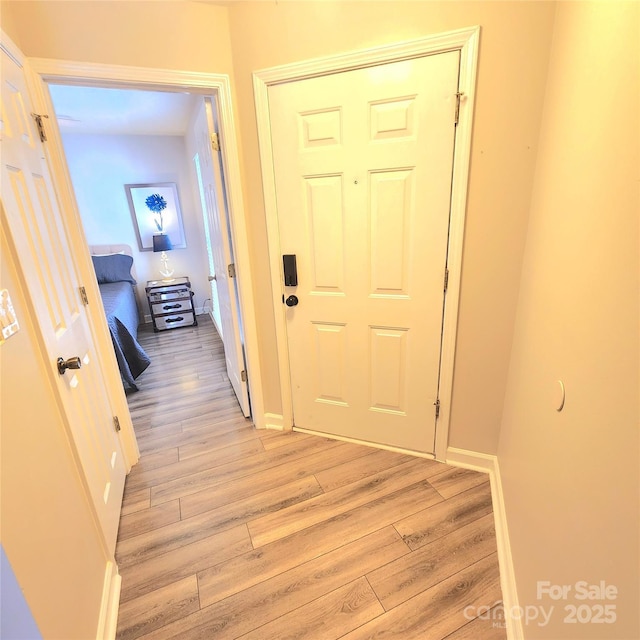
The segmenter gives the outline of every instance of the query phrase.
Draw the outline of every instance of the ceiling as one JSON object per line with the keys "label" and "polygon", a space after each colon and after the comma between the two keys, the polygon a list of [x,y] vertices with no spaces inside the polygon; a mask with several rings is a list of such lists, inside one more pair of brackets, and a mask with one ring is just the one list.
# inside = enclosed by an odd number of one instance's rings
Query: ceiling
{"label": "ceiling", "polygon": [[60,85],[49,84],[49,88],[61,133],[105,134],[112,135],[184,135],[195,103],[201,96],[182,93]]}

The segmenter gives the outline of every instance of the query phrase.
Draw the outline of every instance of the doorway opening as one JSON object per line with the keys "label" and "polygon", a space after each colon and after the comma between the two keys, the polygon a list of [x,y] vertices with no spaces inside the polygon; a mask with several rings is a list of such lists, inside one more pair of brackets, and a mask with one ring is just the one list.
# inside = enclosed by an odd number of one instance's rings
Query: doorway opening
{"label": "doorway opening", "polygon": [[126,87],[101,84],[71,84],[52,80],[47,83],[68,170],[89,250],[96,246],[129,245],[134,262],[137,283],[137,298],[141,321],[153,321],[145,292],[146,284],[159,280],[159,255],[143,245],[139,222],[138,215],[126,190],[127,186],[146,184],[174,184],[184,241],[184,248],[176,248],[169,254],[175,274],[189,279],[195,316],[208,313],[223,342],[227,372],[245,418],[250,414],[244,330],[237,279],[232,277],[235,259],[226,170],[222,148],[226,140],[220,123],[217,93],[150,89],[133,86]]}

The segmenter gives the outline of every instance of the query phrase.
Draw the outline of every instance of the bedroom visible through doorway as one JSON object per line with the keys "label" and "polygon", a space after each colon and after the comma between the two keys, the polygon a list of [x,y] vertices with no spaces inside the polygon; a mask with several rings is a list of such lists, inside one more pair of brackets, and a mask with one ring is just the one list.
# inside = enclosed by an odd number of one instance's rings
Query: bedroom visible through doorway
{"label": "bedroom visible through doorway", "polygon": [[[215,106],[216,96],[174,91],[149,91],[140,89],[69,85],[49,82],[48,87],[54,108],[69,171],[88,245],[126,244],[131,247],[138,279],[137,296],[141,319],[150,320],[145,291],[146,282],[160,278],[159,255],[139,246],[131,211],[125,192],[125,184],[170,183],[176,184],[186,239],[186,248],[173,250],[168,254],[175,273],[190,278],[196,314],[206,313],[217,320],[220,315],[219,301],[214,297],[210,283],[226,288],[230,302],[222,311],[231,317],[230,321],[214,323],[219,329],[228,324],[225,349],[232,354],[229,362],[230,378],[235,377],[242,383],[235,386],[243,412],[249,416],[247,383],[241,379],[245,370],[241,316],[236,282],[230,278],[219,280],[219,273],[211,272],[208,256],[217,239],[205,223],[207,215],[202,209],[194,156],[202,157],[202,140],[195,128],[197,116],[206,101]],[[216,212],[228,220],[229,210],[224,187],[223,160],[219,157],[219,193],[212,194],[218,204]],[[228,233],[225,238],[220,238],[233,262],[233,247],[231,237]]]}

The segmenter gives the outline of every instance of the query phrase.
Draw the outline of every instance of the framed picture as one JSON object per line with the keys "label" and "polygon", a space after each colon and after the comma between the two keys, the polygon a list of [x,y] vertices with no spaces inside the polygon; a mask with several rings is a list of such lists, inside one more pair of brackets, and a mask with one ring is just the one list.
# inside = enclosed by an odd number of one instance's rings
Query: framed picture
{"label": "framed picture", "polygon": [[140,251],[153,251],[153,235],[160,233],[168,235],[174,249],[186,248],[186,243],[176,183],[155,183],[151,184],[127,184],[125,187]]}

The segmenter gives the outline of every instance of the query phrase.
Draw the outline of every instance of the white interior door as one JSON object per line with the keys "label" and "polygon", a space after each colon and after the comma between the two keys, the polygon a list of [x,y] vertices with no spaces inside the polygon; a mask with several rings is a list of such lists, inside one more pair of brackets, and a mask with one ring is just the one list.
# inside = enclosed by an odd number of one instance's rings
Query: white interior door
{"label": "white interior door", "polygon": [[193,131],[196,142],[197,152],[194,158],[194,166],[197,178],[202,210],[209,270],[208,278],[210,286],[211,302],[211,316],[220,337],[224,340],[216,279],[217,279],[212,240],[212,227],[210,220],[212,206],[210,201],[211,195],[210,191],[213,173],[212,162],[211,142],[204,99],[199,106],[199,110],[193,124]]}
{"label": "white interior door", "polygon": [[294,421],[297,427],[424,452],[434,452],[438,387],[455,129],[455,99],[458,83],[459,51],[270,86],[268,91],[281,253],[297,255],[298,287],[284,287],[285,297],[293,294],[300,300],[297,306],[285,307]]}
{"label": "white interior door", "polygon": [[[115,430],[110,403],[95,352],[86,311],[81,299],[78,276],[73,258],[74,247],[70,244],[65,222],[60,213],[44,157],[44,152],[34,122],[22,68],[3,50],[2,55],[2,158],[1,162],[2,222],[6,226],[24,284],[50,365],[51,375],[77,456],[82,466],[86,483],[110,553],[114,553],[125,477],[125,466],[119,437]],[[70,369],[59,375],[56,361],[60,357],[66,360],[77,356],[81,362],[81,369]]]}
{"label": "white interior door", "polygon": [[215,286],[220,320],[220,334],[223,340],[227,373],[245,418],[250,415],[248,387],[246,378],[239,307],[234,277],[230,276],[229,268],[234,262],[229,223],[229,218],[223,178],[223,168],[220,147],[221,142],[216,132],[216,115],[214,102],[209,98],[205,98],[202,112],[195,122],[199,159],[201,188],[204,195],[204,205],[206,209],[205,224],[210,245],[214,269],[212,284]]}

